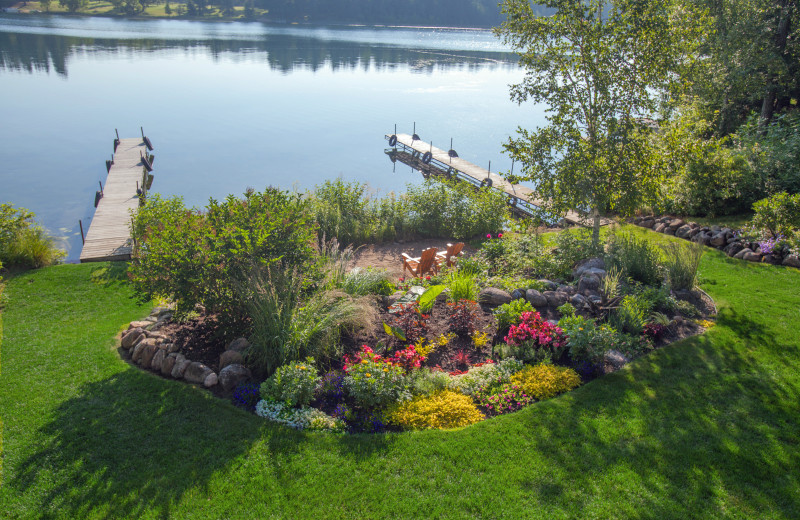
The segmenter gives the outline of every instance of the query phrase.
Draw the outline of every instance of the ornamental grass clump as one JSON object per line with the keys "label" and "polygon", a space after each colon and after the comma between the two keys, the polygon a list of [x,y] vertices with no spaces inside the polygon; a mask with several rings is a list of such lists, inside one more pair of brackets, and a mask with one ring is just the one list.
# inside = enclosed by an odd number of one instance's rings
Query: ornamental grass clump
{"label": "ornamental grass clump", "polygon": [[672,290],[692,290],[697,284],[697,275],[701,258],[703,254],[703,246],[698,243],[691,242],[687,245],[672,242],[661,246],[665,254],[665,266],[667,273],[667,278],[669,285]]}
{"label": "ornamental grass clump", "polygon": [[511,377],[511,384],[519,386],[526,394],[538,400],[548,399],[571,390],[580,385],[580,378],[574,369],[547,364],[539,364],[534,366],[527,366]]}
{"label": "ornamental grass clump", "polygon": [[426,396],[418,396],[411,400],[397,405],[389,413],[390,421],[404,429],[447,429],[464,427],[484,420],[484,416],[478,409],[470,397],[457,392],[446,390],[441,390]]}
{"label": "ornamental grass clump", "polygon": [[304,362],[292,363],[279,367],[261,386],[261,397],[266,400],[270,400],[284,403],[288,406],[295,407],[309,404],[314,395],[314,391],[321,379],[317,373],[313,358],[309,358]]}

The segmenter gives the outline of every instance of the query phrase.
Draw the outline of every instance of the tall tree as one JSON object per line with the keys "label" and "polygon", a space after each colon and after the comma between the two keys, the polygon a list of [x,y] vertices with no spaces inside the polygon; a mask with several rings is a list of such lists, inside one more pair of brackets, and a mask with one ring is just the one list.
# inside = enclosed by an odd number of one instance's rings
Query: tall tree
{"label": "tall tree", "polygon": [[519,103],[529,100],[546,104],[546,125],[534,130],[519,129],[519,137],[510,139],[505,145],[507,152],[523,165],[522,177],[534,182],[545,203],[545,210],[560,213],[568,209],[589,210],[593,216],[594,240],[598,241],[600,217],[610,211],[626,214],[657,194],[658,177],[642,118],[655,116],[667,89],[675,78],[674,72],[690,58],[699,28],[686,13],[668,0],[547,0],[544,5],[556,11],[552,16],[536,16],[528,0],[503,0],[502,11],[508,18],[495,32],[520,54],[520,64],[526,71],[523,81],[511,87],[511,98]]}

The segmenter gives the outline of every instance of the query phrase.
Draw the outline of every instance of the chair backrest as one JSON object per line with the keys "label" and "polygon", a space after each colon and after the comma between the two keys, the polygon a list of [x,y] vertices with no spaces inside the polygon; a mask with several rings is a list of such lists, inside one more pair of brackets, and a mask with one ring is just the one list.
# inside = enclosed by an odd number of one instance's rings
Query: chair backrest
{"label": "chair backrest", "polygon": [[417,274],[421,276],[423,274],[431,270],[435,260],[437,249],[435,248],[429,248],[422,252],[417,270]]}
{"label": "chair backrest", "polygon": [[449,244],[447,250],[447,256],[448,262],[452,256],[458,256],[461,252],[465,244],[463,243]]}

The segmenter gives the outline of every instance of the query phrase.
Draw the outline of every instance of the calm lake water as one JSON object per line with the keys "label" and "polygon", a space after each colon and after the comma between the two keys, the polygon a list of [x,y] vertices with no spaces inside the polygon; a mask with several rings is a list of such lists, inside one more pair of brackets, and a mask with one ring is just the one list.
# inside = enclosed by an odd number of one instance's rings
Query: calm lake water
{"label": "calm lake water", "polygon": [[384,135],[394,130],[411,134],[413,122],[420,137],[446,150],[451,140],[461,157],[496,171],[510,169],[510,160],[502,154],[502,144],[518,125],[532,126],[542,119],[542,109],[531,105],[518,106],[509,100],[508,85],[523,78],[514,56],[488,31],[419,28],[274,26],[258,23],[212,23],[181,21],[136,21],[79,17],[0,15],[0,201],[30,208],[52,233],[63,237],[71,261],[80,255],[79,218],[87,229],[93,213],[94,192],[106,175],[104,161],[110,157],[115,127],[122,137],[137,137],[141,125],[156,149],[154,192],[182,195],[189,205],[203,206],[210,197],[219,198],[270,185],[303,190],[336,176],[367,183],[377,192],[402,191],[407,184],[420,182],[421,175],[400,164],[395,170],[386,156]]}

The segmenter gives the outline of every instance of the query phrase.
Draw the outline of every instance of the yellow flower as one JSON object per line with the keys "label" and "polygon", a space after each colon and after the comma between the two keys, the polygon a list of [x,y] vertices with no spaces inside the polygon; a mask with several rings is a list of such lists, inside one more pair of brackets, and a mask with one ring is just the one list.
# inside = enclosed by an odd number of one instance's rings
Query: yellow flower
{"label": "yellow flower", "polygon": [[370,376],[371,378],[371,374],[370,373],[366,373],[365,376],[369,378]]}
{"label": "yellow flower", "polygon": [[302,370],[306,370],[308,369],[304,366],[301,366],[300,369]]}
{"label": "yellow flower", "polygon": [[582,326],[580,329],[579,327],[579,331],[583,331],[583,330]]}
{"label": "yellow flower", "polygon": [[390,370],[388,368],[384,368],[383,370],[384,372],[388,372]]}
{"label": "yellow flower", "polygon": [[366,364],[369,362],[366,360],[362,360],[361,364],[362,362],[362,364]]}

